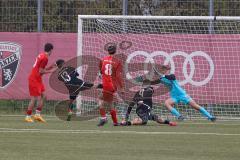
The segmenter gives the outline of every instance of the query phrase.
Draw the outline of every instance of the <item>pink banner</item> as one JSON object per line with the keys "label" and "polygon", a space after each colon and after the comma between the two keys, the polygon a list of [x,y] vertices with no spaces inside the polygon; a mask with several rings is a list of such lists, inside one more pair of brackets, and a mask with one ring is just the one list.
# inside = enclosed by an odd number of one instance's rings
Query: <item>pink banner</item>
{"label": "pink banner", "polygon": [[[200,103],[240,103],[240,85],[240,64],[240,35],[233,34],[231,35],[210,35],[188,34],[163,34],[161,35],[153,34],[84,34],[83,39],[83,55],[91,55],[98,58],[105,56],[104,46],[106,43],[113,42],[118,44],[118,52],[126,56],[126,60],[130,63],[153,61],[161,65],[167,59],[177,77],[190,96],[195,99]],[[53,63],[60,58],[67,60],[76,56],[77,48],[77,33],[0,33],[0,42],[13,42],[21,45],[22,51],[19,67],[13,82],[6,87],[0,90],[0,99],[29,99],[28,88],[28,83],[27,78],[38,53],[43,51],[43,47],[46,42],[50,42],[54,44],[54,52],[49,59],[49,65]],[[43,77],[46,88],[46,92],[48,99],[60,99],[67,98],[67,95],[62,94],[55,91],[49,87],[48,79],[49,75]],[[158,101],[164,99],[169,95],[162,95],[158,97]],[[125,65],[125,69],[131,70],[132,65]],[[125,43],[132,45],[124,48]],[[132,76],[136,73],[129,73],[128,76]]]}
{"label": "pink banner", "polygon": [[[29,99],[28,84],[28,76],[31,70],[36,58],[38,54],[44,50],[44,45],[47,41],[54,45],[54,49],[53,53],[49,58],[48,66],[50,65],[60,58],[67,60],[72,58],[72,57],[76,56],[77,40],[76,42],[77,36],[73,33],[62,34],[64,33],[18,33],[0,32],[0,42],[10,42],[20,44],[22,48],[22,52],[19,66],[18,71],[15,76],[12,83],[5,88],[0,89],[0,99]],[[46,94],[48,99],[57,99],[66,98],[67,96],[59,93],[50,88],[48,81],[49,75],[45,75],[43,78],[46,90]],[[5,53],[3,51],[3,56]]]}
{"label": "pink banner", "polygon": [[[165,59],[169,58],[171,67],[175,66],[175,70],[174,72],[184,88],[193,99],[202,104],[217,103],[239,103],[240,101],[239,94],[240,96],[240,71],[239,67],[240,61],[240,34],[234,34],[225,35],[221,34],[211,35],[203,34],[85,34],[84,39],[83,37],[84,46],[83,50],[84,54],[93,55],[100,57],[106,56],[106,52],[100,52],[106,43],[113,42],[118,44],[118,53],[126,54],[130,63],[143,62],[148,59],[153,61],[158,64],[163,64]],[[127,49],[120,49],[122,44],[122,43],[131,42],[131,47]],[[157,101],[166,99],[169,95],[162,95],[157,97]],[[131,69],[129,64],[126,68]]]}

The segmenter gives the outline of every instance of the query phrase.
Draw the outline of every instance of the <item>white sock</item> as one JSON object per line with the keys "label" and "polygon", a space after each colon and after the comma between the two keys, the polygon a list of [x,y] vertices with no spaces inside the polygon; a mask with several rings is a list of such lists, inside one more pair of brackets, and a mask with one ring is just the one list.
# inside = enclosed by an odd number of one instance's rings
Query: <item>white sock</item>
{"label": "white sock", "polygon": [[36,109],[36,114],[34,115],[40,116],[41,111],[37,110]]}

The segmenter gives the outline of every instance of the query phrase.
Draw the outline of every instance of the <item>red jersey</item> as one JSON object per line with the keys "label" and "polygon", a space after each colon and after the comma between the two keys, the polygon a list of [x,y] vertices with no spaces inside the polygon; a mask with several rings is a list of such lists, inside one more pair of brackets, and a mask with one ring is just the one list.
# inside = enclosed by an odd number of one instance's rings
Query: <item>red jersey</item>
{"label": "red jersey", "polygon": [[100,69],[102,76],[102,80],[103,90],[112,91],[112,92],[116,91],[118,87],[122,88],[123,84],[122,86],[122,66],[119,60],[115,58],[112,56],[105,56],[100,63]]}
{"label": "red jersey", "polygon": [[29,77],[30,79],[34,79],[38,81],[42,81],[42,76],[39,71],[41,67],[43,70],[46,66],[48,62],[48,56],[44,53],[40,53],[36,59],[35,63],[34,64],[31,72]]}

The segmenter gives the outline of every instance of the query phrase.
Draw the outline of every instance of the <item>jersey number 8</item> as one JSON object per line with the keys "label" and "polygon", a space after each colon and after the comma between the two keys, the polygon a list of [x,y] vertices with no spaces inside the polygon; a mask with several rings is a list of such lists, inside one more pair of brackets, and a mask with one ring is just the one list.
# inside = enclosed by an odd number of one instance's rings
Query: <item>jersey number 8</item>
{"label": "jersey number 8", "polygon": [[112,74],[112,65],[110,64],[106,64],[105,67],[105,72],[104,70],[105,75],[107,75],[111,76]]}

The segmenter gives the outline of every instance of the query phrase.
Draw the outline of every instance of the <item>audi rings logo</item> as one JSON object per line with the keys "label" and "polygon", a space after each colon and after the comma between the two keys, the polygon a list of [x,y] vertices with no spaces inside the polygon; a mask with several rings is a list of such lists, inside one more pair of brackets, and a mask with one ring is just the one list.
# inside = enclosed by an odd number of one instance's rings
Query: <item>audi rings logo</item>
{"label": "audi rings logo", "polygon": [[[180,51],[176,51],[170,54],[167,53],[163,51],[157,51],[153,52],[150,54],[144,51],[136,51],[128,55],[128,57],[125,64],[126,78],[129,79],[133,79],[133,78],[128,71],[128,65],[134,57],[139,56],[147,57],[146,58],[144,62],[144,74],[148,73],[147,68],[148,63],[155,64],[154,59],[154,58],[159,56],[165,58],[164,63],[164,65],[170,64],[171,68],[171,73],[175,73],[175,64],[173,60],[173,58],[177,56],[181,56],[185,58],[183,64],[183,66],[182,71],[185,79],[181,81],[179,81],[180,85],[184,85],[188,83],[189,83],[195,86],[202,86],[206,84],[212,79],[214,72],[214,64],[210,56],[204,52],[202,51],[197,51],[193,52],[190,54]],[[198,81],[193,80],[193,77],[195,73],[195,65],[193,59],[193,57],[201,57],[205,59],[208,63],[210,68],[208,75],[205,79]],[[190,66],[190,73],[188,73],[187,69],[188,63]],[[153,73],[151,73],[150,76],[153,76]]]}

